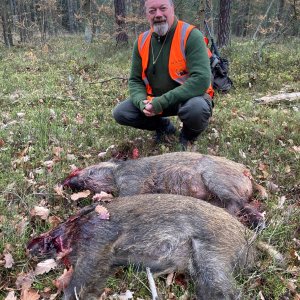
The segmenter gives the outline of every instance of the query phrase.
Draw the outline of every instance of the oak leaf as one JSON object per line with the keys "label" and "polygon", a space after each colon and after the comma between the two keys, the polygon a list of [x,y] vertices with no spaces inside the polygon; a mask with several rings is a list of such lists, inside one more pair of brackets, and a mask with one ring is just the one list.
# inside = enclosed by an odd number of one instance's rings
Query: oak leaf
{"label": "oak leaf", "polygon": [[105,209],[105,207],[101,205],[97,205],[95,208],[95,211],[99,214],[100,218],[100,219],[107,220],[110,218],[109,212],[108,211],[106,207]]}
{"label": "oak leaf", "polygon": [[84,191],[72,194],[71,196],[71,200],[76,201],[81,198],[85,198],[89,196],[91,192],[88,190],[84,190]]}
{"label": "oak leaf", "polygon": [[35,275],[40,275],[46,273],[47,273],[51,270],[56,268],[57,266],[57,262],[53,259],[48,259],[46,260],[41,262],[37,264],[36,268],[34,272]]}

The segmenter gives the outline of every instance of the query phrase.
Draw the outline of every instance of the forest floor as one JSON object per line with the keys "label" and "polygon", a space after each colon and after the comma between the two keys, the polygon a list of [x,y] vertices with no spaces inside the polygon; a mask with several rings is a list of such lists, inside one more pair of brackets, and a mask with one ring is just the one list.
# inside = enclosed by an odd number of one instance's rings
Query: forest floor
{"label": "forest floor", "polygon": [[[150,147],[151,133],[117,125],[112,116],[113,107],[128,96],[127,80],[130,68],[131,46],[120,49],[115,48],[111,43],[99,41],[89,45],[85,44],[80,37],[70,36],[63,39],[54,39],[42,46],[20,46],[9,49],[0,48],[0,220],[0,299],[61,299],[53,282],[63,271],[62,267],[36,275],[32,274],[38,263],[28,258],[25,249],[30,238],[48,230],[83,206],[92,202],[90,197],[76,201],[71,199],[71,193],[67,192],[63,196],[54,187],[76,167],[84,167],[109,158],[109,150],[106,156],[100,158],[98,154],[104,152],[112,145],[119,147],[128,142],[137,145],[141,157],[179,150],[177,142],[155,148]],[[261,62],[258,57],[259,42],[241,41],[236,40],[223,54],[231,61],[230,72],[235,88],[225,95],[216,95],[214,113],[209,127],[197,143],[197,152],[222,156],[244,164],[250,169],[256,181],[268,189],[269,197],[262,204],[261,209],[266,212],[267,227],[260,238],[276,247],[284,256],[287,264],[283,267],[276,266],[270,257],[263,256],[249,275],[237,278],[245,295],[243,299],[300,299],[300,102],[283,102],[271,105],[256,104],[254,100],[261,96],[300,91],[300,40],[292,40],[269,45],[263,49]],[[134,298],[151,299],[145,274],[139,275],[133,270],[127,270],[123,275],[109,280],[108,286],[115,293],[128,289],[134,292]],[[166,299],[185,299],[186,286],[178,281],[172,288]],[[157,279],[157,284],[163,291],[165,279]],[[179,121],[173,117],[174,122],[179,129]]]}

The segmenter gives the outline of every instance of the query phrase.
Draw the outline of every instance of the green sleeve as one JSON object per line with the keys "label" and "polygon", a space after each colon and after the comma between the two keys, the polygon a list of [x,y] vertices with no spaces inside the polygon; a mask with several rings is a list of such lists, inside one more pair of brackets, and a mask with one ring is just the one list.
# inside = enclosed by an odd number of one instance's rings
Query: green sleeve
{"label": "green sleeve", "polygon": [[152,100],[152,104],[156,113],[162,112],[163,110],[172,105],[184,102],[191,98],[202,95],[206,92],[211,82],[211,73],[209,60],[207,52],[207,48],[205,42],[204,42],[202,33],[198,30],[194,28],[188,37],[185,51],[186,57],[187,69],[189,74],[189,78],[181,85]]}
{"label": "green sleeve", "polygon": [[142,102],[147,99],[146,87],[142,79],[142,60],[140,55],[138,51],[138,43],[136,39],[133,49],[132,61],[130,77],[129,78],[129,88],[130,98],[134,105],[142,111],[146,105]]}

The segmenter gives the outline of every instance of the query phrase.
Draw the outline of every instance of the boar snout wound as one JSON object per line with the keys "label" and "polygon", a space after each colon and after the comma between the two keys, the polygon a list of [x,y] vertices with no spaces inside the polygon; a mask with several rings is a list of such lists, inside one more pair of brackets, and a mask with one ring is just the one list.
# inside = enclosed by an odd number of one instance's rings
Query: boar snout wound
{"label": "boar snout wound", "polygon": [[[36,252],[39,244],[43,249],[39,252],[44,252],[48,249],[56,248],[58,257],[67,248],[71,250],[63,257],[74,270],[69,286],[64,289],[64,300],[75,299],[74,290],[76,290],[80,299],[95,299],[100,296],[106,284],[107,278],[115,273],[116,269],[123,266],[149,267],[154,274],[167,274],[175,271],[189,274],[194,282],[197,300],[236,299],[237,293],[233,277],[235,273],[244,268],[253,265],[256,253],[253,242],[253,233],[224,210],[201,200],[197,201],[193,198],[178,195],[158,194],[149,194],[120,198],[116,198],[113,202],[104,205],[110,214],[110,219],[104,219],[97,213],[96,204],[87,207],[54,229],[42,235],[43,243],[39,237],[28,243],[29,251],[32,246]],[[58,240],[62,246],[57,246]]]}
{"label": "boar snout wound", "polygon": [[[137,194],[154,193],[166,193],[190,196],[208,201],[213,204],[227,209],[232,215],[239,216],[252,196],[254,191],[260,187],[259,191],[262,192],[265,190],[254,182],[249,171],[245,166],[222,157],[203,155],[199,153],[180,152],[148,157],[132,160],[112,162],[104,162],[88,167],[68,176],[63,183],[63,185],[78,190],[88,189],[93,192],[98,193],[102,191],[112,193],[116,196],[129,196]],[[252,208],[250,217],[246,219],[251,221],[250,227],[254,227],[258,224],[263,223],[262,216],[256,208]],[[250,210],[244,209],[245,213]]]}

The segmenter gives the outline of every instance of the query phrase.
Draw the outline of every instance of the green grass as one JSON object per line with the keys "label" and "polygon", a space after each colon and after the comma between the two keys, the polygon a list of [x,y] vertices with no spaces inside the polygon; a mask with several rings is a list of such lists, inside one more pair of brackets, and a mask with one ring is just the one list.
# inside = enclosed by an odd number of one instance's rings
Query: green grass
{"label": "green grass", "polygon": [[[131,46],[118,50],[109,41],[100,41],[90,45],[83,44],[81,37],[74,37],[50,40],[47,47],[33,46],[22,46],[11,49],[0,48],[1,57],[0,66],[0,192],[0,256],[8,247],[15,261],[13,268],[0,270],[0,299],[4,299],[10,288],[14,289],[17,275],[22,272],[28,272],[36,264],[27,258],[24,249],[31,236],[48,230],[51,226],[47,222],[31,217],[30,210],[41,202],[50,209],[51,215],[65,219],[76,210],[76,203],[59,197],[52,188],[71,171],[70,164],[83,167],[99,161],[98,154],[111,145],[122,145],[125,136],[139,144],[140,154],[144,156],[178,150],[178,144],[152,149],[148,144],[151,134],[138,130],[117,125],[112,118],[112,109],[118,102],[128,97],[127,82],[119,79],[101,83],[101,81],[115,77],[128,77],[131,57]],[[300,240],[300,209],[299,205],[300,165],[299,161],[300,125],[299,103],[286,103],[270,106],[255,104],[254,99],[267,94],[275,94],[284,91],[300,91],[300,80],[298,67],[300,63],[300,40],[292,40],[285,44],[270,45],[263,50],[263,61],[259,61],[257,55],[258,44],[245,41],[234,41],[231,47],[223,51],[231,62],[231,76],[236,87],[227,95],[217,95],[213,118],[207,131],[202,135],[197,144],[199,152],[220,155],[247,165],[258,182],[265,186],[270,181],[279,186],[279,191],[270,193],[269,199],[263,203],[269,225],[263,234],[263,239],[276,246],[284,255],[288,266],[276,269],[270,257],[263,257],[251,274],[238,279],[246,295],[244,299],[257,299],[260,290],[266,299],[293,299],[294,295],[288,288],[287,281],[294,280],[298,287],[294,292],[299,293],[299,261],[292,253],[300,251],[293,239]],[[117,292],[126,287],[136,292],[134,296],[150,297],[145,276],[129,269],[119,278],[111,278],[107,285]],[[59,275],[57,271],[37,277],[33,287],[40,291],[49,286],[55,292],[52,282]],[[19,235],[16,228],[25,217],[27,224],[26,229]],[[178,297],[184,293],[185,289],[177,285],[172,288]],[[278,201],[281,196],[287,197],[282,208],[278,208]],[[55,159],[53,167],[49,170],[44,163]],[[164,279],[156,281],[163,294]],[[59,157],[54,153],[58,146],[62,150]],[[266,165],[264,172],[259,168],[260,164]],[[80,205],[90,203],[89,198]],[[290,271],[294,266],[298,271]],[[179,122],[173,119],[179,128]]]}

